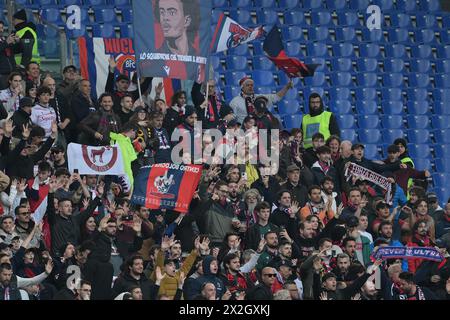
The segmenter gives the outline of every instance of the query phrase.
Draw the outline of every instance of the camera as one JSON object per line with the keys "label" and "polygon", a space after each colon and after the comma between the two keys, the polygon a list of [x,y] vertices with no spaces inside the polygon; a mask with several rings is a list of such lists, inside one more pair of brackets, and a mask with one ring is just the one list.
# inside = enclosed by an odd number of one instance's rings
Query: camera
{"label": "camera", "polygon": [[122,217],[122,221],[132,221],[133,219],[133,215],[127,215]]}

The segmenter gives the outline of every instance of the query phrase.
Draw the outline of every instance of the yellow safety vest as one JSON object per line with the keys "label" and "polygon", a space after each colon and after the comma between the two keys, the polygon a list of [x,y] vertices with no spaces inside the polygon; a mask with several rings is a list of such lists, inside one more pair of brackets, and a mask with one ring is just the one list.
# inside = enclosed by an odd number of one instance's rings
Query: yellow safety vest
{"label": "yellow safety vest", "polygon": [[304,145],[305,149],[312,147],[312,137],[315,133],[319,132],[323,134],[326,141],[329,138],[331,134],[329,130],[330,120],[332,113],[328,111],[324,111],[319,115],[313,117],[309,114],[303,117],[302,124],[304,141]]}
{"label": "yellow safety vest", "polygon": [[[407,200],[411,199],[410,198],[409,191],[410,188],[413,184],[413,179],[411,178],[409,178],[407,184],[407,188],[406,192]],[[413,168],[415,167],[414,164],[413,160],[409,157],[404,157],[406,158],[400,159],[401,163],[406,164],[409,162],[411,163]]]}
{"label": "yellow safety vest", "polygon": [[[38,51],[37,36],[36,32],[31,28],[30,27],[26,27],[22,29],[21,29],[16,32],[16,35],[20,38],[22,38],[24,34],[28,31],[32,33],[34,40],[32,51],[32,57],[30,61],[33,62],[40,64],[41,62],[40,56]],[[20,65],[22,61],[22,55],[21,53],[15,55],[15,60],[17,65]]]}

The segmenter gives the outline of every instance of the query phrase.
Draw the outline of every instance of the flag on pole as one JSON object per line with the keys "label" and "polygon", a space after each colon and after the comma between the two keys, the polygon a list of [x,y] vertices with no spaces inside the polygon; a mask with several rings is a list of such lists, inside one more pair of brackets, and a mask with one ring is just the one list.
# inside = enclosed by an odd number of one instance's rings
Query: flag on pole
{"label": "flag on pole", "polygon": [[211,40],[211,0],[170,1],[154,0],[141,0],[132,2],[133,10],[134,42],[137,62],[137,71],[141,77],[158,77],[195,80],[202,83],[207,75],[205,74]]}
{"label": "flag on pole", "polygon": [[160,163],[142,167],[139,172],[135,180],[131,202],[135,204],[142,205],[150,209],[159,209],[163,208],[185,213],[188,211],[191,200],[201,178],[202,169],[202,165],[188,165],[168,163]]}
{"label": "flag on pole", "polygon": [[265,34],[264,30],[262,26],[253,29],[242,26],[232,19],[226,16],[222,13],[219,18],[216,28],[214,32],[213,37],[211,44],[211,53],[224,51],[238,46],[241,44],[249,42],[261,37]]}
{"label": "flag on pole", "polygon": [[285,52],[282,40],[281,34],[276,24],[272,29],[267,35],[263,44],[263,49],[266,53],[271,61],[275,63],[276,66],[287,74],[291,78],[300,77],[304,77],[313,76],[316,68],[321,64],[306,64],[295,58],[288,57]]}
{"label": "flag on pole", "polygon": [[122,153],[118,145],[110,146],[90,146],[73,143],[70,143],[67,148],[68,163],[69,171],[72,172],[77,168],[80,174],[99,175],[125,175],[125,172]]}

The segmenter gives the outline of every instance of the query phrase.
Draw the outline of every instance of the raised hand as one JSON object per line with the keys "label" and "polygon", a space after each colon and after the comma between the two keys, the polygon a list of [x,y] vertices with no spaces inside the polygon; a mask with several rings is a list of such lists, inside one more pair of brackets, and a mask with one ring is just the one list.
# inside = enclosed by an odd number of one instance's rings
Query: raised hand
{"label": "raised hand", "polygon": [[56,192],[56,191],[58,188],[58,183],[56,179],[56,176],[52,176],[49,183],[49,192],[52,193]]}
{"label": "raised hand", "polygon": [[108,60],[110,69],[111,69],[111,71],[115,70],[115,69],[117,65],[117,64],[114,57],[112,56],[110,56]]}
{"label": "raised hand", "polygon": [[337,211],[335,215],[335,218],[338,219],[342,213],[344,209],[344,207],[343,203],[342,203],[338,206]]}
{"label": "raised hand", "polygon": [[156,284],[160,284],[162,280],[166,277],[166,276],[165,272],[163,275],[160,267],[161,266],[157,266],[155,270],[156,282]]}
{"label": "raised hand", "polygon": [[99,229],[100,231],[104,231],[106,229],[108,220],[111,218],[111,214],[108,214],[104,216],[101,220],[99,224]]}
{"label": "raised hand", "polygon": [[89,200],[90,199],[84,198],[82,202],[84,210],[85,208],[85,211],[88,207],[90,202]]}
{"label": "raised hand", "polygon": [[133,214],[133,225],[132,227],[134,231],[138,234],[140,234],[142,229],[142,219],[135,214],[134,216]]}
{"label": "raised hand", "polygon": [[166,251],[174,244],[175,235],[174,234],[170,237],[169,238],[166,234],[163,238],[161,244],[161,250]]}
{"label": "raised hand", "polygon": [[53,269],[53,262],[51,258],[47,261],[47,262],[45,266],[45,271],[47,275],[51,274],[51,273]]}
{"label": "raised hand", "polygon": [[258,245],[257,252],[258,253],[262,253],[262,251],[263,251],[266,244],[266,240],[263,238],[262,237]]}
{"label": "raised hand", "polygon": [[293,201],[290,208],[292,213],[292,214],[296,214],[298,212],[300,208],[299,206],[299,202],[295,201]]}
{"label": "raised hand", "polygon": [[97,197],[101,198],[103,196],[104,192],[105,183],[102,181],[98,184],[96,192]]}
{"label": "raised hand", "polygon": [[17,185],[17,191],[20,193],[24,192],[28,186],[26,179],[21,179],[19,183]]}
{"label": "raised hand", "polygon": [[25,125],[22,125],[23,130],[22,131],[22,135],[24,140],[28,140],[29,137],[31,132],[31,129],[28,124],[23,124]]}
{"label": "raised hand", "polygon": [[57,135],[58,131],[58,126],[56,122],[57,121],[53,121],[51,125],[51,137],[55,139]]}
{"label": "raised hand", "polygon": [[155,88],[155,94],[156,96],[160,96],[163,90],[163,82],[160,82]]}
{"label": "raised hand", "polygon": [[117,203],[114,201],[115,202],[111,202],[107,207],[107,208],[110,213],[114,213],[117,207]]}
{"label": "raised hand", "polygon": [[184,272],[182,271],[180,271],[179,278],[178,286],[181,290],[183,288],[184,282],[186,278],[186,276]]}
{"label": "raised hand", "polygon": [[328,293],[324,291],[320,294],[319,299],[322,300],[328,300],[327,294]]}

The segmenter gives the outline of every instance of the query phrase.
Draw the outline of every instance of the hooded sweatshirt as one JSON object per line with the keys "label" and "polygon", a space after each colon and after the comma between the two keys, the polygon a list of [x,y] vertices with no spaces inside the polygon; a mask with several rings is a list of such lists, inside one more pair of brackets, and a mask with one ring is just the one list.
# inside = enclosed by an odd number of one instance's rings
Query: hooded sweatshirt
{"label": "hooded sweatshirt", "polygon": [[198,278],[194,285],[193,283],[193,288],[197,294],[200,294],[202,285],[206,283],[212,283],[216,286],[217,297],[222,297],[226,290],[222,280],[219,278],[218,274],[213,274],[211,271],[211,263],[218,260],[212,256],[209,255],[205,257],[202,262],[204,274]]}

